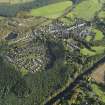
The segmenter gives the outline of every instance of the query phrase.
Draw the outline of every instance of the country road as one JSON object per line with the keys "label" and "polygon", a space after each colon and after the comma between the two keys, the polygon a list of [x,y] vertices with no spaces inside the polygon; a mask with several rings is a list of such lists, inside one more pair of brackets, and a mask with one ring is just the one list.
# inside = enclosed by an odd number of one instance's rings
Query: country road
{"label": "country road", "polygon": [[44,105],[53,105],[53,103],[54,103],[59,99],[64,98],[64,99],[68,97],[70,93],[71,92],[72,92],[75,87],[80,83],[82,82],[84,76],[91,74],[95,69],[97,67],[101,64],[105,63],[105,56],[103,57],[94,64],[93,66],[86,70],[75,79],[66,89],[61,92],[51,99],[47,101]]}

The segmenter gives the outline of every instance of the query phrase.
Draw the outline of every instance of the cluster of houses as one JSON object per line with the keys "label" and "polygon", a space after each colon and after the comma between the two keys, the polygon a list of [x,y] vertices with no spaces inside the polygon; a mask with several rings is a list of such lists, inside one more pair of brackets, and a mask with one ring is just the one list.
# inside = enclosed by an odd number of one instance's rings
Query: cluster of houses
{"label": "cluster of houses", "polygon": [[[35,42],[33,42],[33,39],[41,37],[39,39],[44,38],[45,35],[52,35],[54,38],[71,39],[69,38],[73,39],[73,37],[79,38],[79,39],[83,40],[86,36],[93,35],[95,34],[93,33],[92,32],[92,26],[83,21],[84,22],[79,21],[81,22],[77,22],[72,26],[68,26],[63,23],[64,22],[55,22],[50,24],[46,27],[40,27],[39,29],[35,29],[30,32],[29,32],[22,38],[16,41],[19,43],[19,41],[26,40],[28,41],[23,46],[14,47],[12,46],[8,52],[7,56],[11,59],[10,61],[15,64],[20,68],[24,68],[30,72],[35,73],[33,72],[39,71],[45,68],[45,67],[49,60],[47,59],[49,59],[46,54],[46,49],[44,45],[45,44],[39,45],[35,45]],[[74,41],[70,41],[68,44],[71,50],[72,49],[80,50],[79,46],[77,45],[79,44]],[[7,37],[6,39],[16,39],[17,35],[16,33],[10,33]],[[29,40],[30,39],[32,40]]]}
{"label": "cluster of houses", "polygon": [[70,26],[63,25],[65,24],[61,22],[61,23],[54,24],[50,24],[48,29],[50,34],[52,34],[56,37],[62,38],[66,38],[67,39],[71,37],[78,37],[82,39],[83,39],[87,36],[94,35],[94,33],[92,31],[92,27],[90,24],[89,26],[87,22],[78,22],[74,24],[76,25]]}
{"label": "cluster of houses", "polygon": [[32,73],[39,71],[43,69],[44,69],[45,65],[46,61],[47,63],[47,58],[44,57],[46,57],[45,53],[46,54],[45,52],[46,50],[43,45],[37,46],[31,43],[34,43],[32,42],[28,43],[29,44],[22,46],[24,47],[14,46],[10,47],[10,49],[7,54],[8,58],[12,60],[9,60],[16,65],[18,65],[16,66],[20,69],[23,68],[27,70]]}

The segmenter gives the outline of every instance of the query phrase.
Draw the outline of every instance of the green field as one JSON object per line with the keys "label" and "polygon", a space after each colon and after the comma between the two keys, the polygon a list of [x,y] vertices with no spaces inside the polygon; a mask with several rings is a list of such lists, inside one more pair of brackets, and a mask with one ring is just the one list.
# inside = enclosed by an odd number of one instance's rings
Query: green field
{"label": "green field", "polygon": [[101,101],[105,103],[105,92],[101,90],[101,87],[96,84],[93,84],[92,86],[93,90],[98,97],[100,97]]}
{"label": "green field", "polygon": [[101,11],[98,15],[99,18],[101,19],[105,19],[105,11]]}
{"label": "green field", "polygon": [[102,32],[99,30],[95,29],[92,31],[96,33],[95,39],[96,41],[101,40],[102,40],[104,36]]}
{"label": "green field", "polygon": [[94,17],[95,13],[101,9],[102,5],[101,1],[100,4],[98,0],[86,0],[77,5],[75,9],[73,10],[76,16],[80,18],[82,18],[86,20],[90,20]]}
{"label": "green field", "polygon": [[80,53],[83,55],[88,56],[93,56],[98,55],[104,53],[105,49],[105,47],[103,46],[95,46],[91,48],[96,51],[94,52],[89,50],[85,48],[81,49]]}
{"label": "green field", "polygon": [[59,17],[64,11],[66,8],[72,5],[72,2],[70,1],[65,1],[63,2],[57,3],[46,6],[36,9],[32,9],[30,13],[32,16],[45,16],[53,18]]}
{"label": "green field", "polygon": [[93,36],[86,36],[86,41],[89,41],[87,42],[91,41],[92,37]]}
{"label": "green field", "polygon": [[[94,40],[97,41],[99,41],[103,39],[104,37],[103,33],[101,31],[97,29],[93,29],[92,32],[96,33],[95,36]],[[89,42],[92,38],[92,36],[87,36],[86,38],[86,42],[87,40]]]}
{"label": "green field", "polygon": [[23,3],[30,2],[34,0],[0,0],[0,3],[7,3],[12,4]]}

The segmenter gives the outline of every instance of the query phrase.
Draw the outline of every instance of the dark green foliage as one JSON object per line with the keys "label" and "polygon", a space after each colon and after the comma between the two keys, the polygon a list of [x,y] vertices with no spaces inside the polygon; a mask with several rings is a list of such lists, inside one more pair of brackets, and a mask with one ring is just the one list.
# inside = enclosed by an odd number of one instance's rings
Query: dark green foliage
{"label": "dark green foliage", "polygon": [[3,59],[4,58],[0,57],[0,98],[2,98],[8,94],[11,90],[11,89],[16,83],[20,78],[20,76],[19,72],[16,71],[15,68],[10,65],[5,62],[7,61],[3,61]]}
{"label": "dark green foliage", "polygon": [[18,81],[12,89],[11,91],[18,97],[26,97],[30,94],[30,90],[27,86],[25,80],[21,79],[22,80]]}

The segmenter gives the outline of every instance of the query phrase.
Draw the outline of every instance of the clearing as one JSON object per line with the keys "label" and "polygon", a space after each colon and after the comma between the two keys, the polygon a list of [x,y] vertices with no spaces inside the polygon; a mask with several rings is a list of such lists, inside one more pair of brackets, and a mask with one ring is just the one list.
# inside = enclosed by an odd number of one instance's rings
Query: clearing
{"label": "clearing", "polygon": [[81,49],[80,52],[82,55],[89,56],[93,56],[98,55],[104,53],[105,49],[105,47],[103,46],[93,46],[95,47],[90,47],[94,50],[96,51],[90,51],[89,49],[85,48]]}
{"label": "clearing", "polygon": [[103,64],[98,67],[96,69],[91,75],[92,78],[98,83],[105,83],[104,79],[105,73],[105,64]]}

